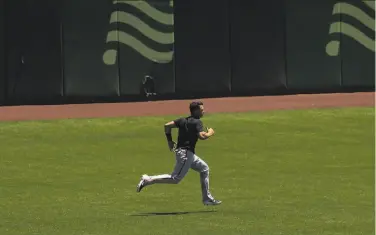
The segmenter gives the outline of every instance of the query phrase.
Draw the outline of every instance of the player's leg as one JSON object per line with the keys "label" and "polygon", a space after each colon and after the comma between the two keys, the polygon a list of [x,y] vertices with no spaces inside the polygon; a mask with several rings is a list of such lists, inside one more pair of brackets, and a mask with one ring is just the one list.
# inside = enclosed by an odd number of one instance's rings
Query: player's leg
{"label": "player's leg", "polygon": [[166,175],[168,174],[157,176],[149,176],[148,180],[147,185],[149,185],[157,183],[165,183],[176,184],[180,182],[188,172],[193,161],[194,157],[192,153],[186,150],[178,150],[175,155],[176,157],[176,161],[174,169],[171,175]]}
{"label": "player's leg", "polygon": [[216,205],[221,204],[221,201],[215,200],[213,196],[211,194],[209,190],[209,167],[205,161],[204,161],[196,155],[194,155],[194,159],[191,166],[192,169],[200,173],[200,181],[202,193],[202,199],[204,204],[207,205]]}
{"label": "player's leg", "polygon": [[176,161],[174,169],[171,175],[168,174],[156,175],[153,176],[143,175],[139,184],[137,188],[138,193],[143,187],[154,184],[177,184],[182,180],[189,170],[194,158],[192,153],[186,150],[178,150],[175,155],[176,157]]}

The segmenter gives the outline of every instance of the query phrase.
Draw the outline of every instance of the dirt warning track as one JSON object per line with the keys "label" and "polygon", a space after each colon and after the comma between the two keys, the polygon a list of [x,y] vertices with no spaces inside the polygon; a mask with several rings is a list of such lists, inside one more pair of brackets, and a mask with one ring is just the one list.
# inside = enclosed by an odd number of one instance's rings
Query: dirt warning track
{"label": "dirt warning track", "polygon": [[[77,118],[123,117],[127,116],[174,115],[186,114],[188,111],[188,107],[190,100],[175,100],[171,101],[140,102],[130,103],[91,104],[58,105],[36,106],[20,106],[0,107],[0,121],[42,120]],[[208,113],[229,112],[263,111],[268,110],[297,109],[322,108],[343,107],[375,107],[375,92],[361,92],[359,93],[346,93],[297,95],[275,96],[244,97],[230,98],[224,98],[202,99],[205,105],[205,108]]]}

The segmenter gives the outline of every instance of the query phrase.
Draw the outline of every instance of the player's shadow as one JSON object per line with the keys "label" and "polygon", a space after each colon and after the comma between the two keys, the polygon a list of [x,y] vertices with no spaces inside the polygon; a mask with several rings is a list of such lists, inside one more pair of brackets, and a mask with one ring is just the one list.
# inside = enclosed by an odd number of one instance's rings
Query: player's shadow
{"label": "player's shadow", "polygon": [[142,213],[132,214],[129,216],[169,216],[169,215],[173,216],[180,215],[190,214],[207,213],[213,213],[217,211],[193,211],[187,212],[187,211],[185,212],[150,212]]}

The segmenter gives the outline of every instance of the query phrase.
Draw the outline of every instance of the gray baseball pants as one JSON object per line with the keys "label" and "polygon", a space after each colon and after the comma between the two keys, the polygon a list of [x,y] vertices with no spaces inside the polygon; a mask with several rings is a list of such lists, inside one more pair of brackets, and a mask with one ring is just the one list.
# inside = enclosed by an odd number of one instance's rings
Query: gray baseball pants
{"label": "gray baseball pants", "polygon": [[174,169],[171,175],[167,174],[151,176],[150,175],[148,180],[146,180],[146,185],[159,184],[157,183],[168,184],[178,184],[184,177],[188,172],[190,168],[200,173],[200,179],[202,194],[202,201],[212,200],[213,198],[209,191],[209,167],[204,161],[191,151],[183,149],[177,149],[175,153],[176,161]]}

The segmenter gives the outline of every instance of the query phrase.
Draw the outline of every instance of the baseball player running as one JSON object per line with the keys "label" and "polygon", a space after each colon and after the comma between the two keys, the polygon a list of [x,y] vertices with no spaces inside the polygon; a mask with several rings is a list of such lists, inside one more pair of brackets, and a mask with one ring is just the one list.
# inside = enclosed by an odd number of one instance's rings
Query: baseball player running
{"label": "baseball player running", "polygon": [[[215,200],[209,191],[209,167],[204,161],[195,154],[195,148],[197,140],[206,140],[214,135],[214,130],[210,128],[204,131],[203,123],[200,119],[204,114],[204,107],[202,102],[199,101],[193,102],[189,105],[191,116],[180,118],[176,120],[169,122],[164,125],[165,133],[170,151],[175,151],[176,163],[174,169],[171,175],[167,174],[151,176],[143,175],[137,187],[137,192],[139,192],[146,186],[154,184],[178,184],[184,177],[190,168],[200,173],[200,177],[203,205],[217,205],[221,204],[221,201]],[[171,130],[173,128],[178,128],[178,141],[177,145],[172,139]]]}

